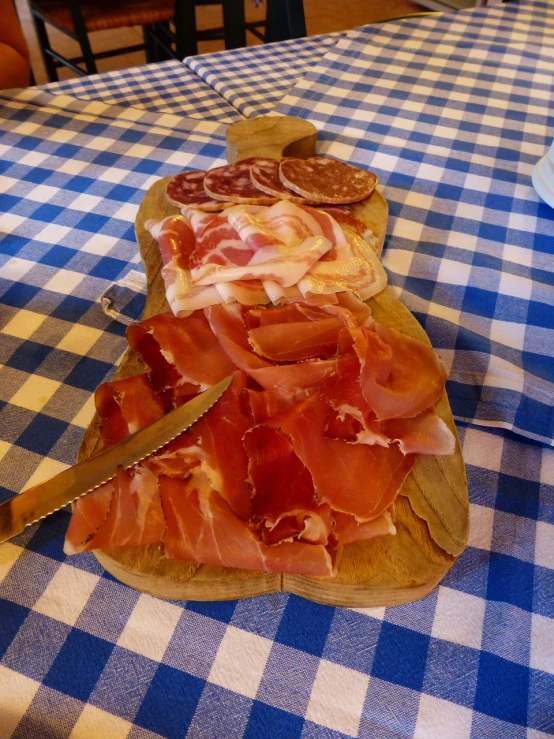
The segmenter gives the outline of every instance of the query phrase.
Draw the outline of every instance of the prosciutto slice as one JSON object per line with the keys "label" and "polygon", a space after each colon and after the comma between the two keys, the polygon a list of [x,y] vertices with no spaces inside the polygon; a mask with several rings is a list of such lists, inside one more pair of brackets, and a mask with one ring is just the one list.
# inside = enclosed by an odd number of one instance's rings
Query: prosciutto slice
{"label": "prosciutto slice", "polygon": [[164,543],[165,553],[169,557],[215,565],[273,572],[288,572],[307,575],[332,576],[336,573],[340,552],[326,549],[323,545],[300,542],[285,542],[270,546],[261,541],[255,528],[235,514],[216,491],[212,489],[206,476],[201,473],[192,475],[186,481],[163,477],[159,480],[163,508],[167,524],[167,532]]}
{"label": "prosciutto slice", "polygon": [[256,353],[273,361],[280,362],[300,361],[313,358],[327,358],[335,355],[337,345],[338,335],[344,325],[339,317],[327,317],[316,321],[269,325],[251,329],[249,333],[249,342]]}
{"label": "prosciutto slice", "polygon": [[159,419],[164,415],[165,409],[162,400],[155,392],[146,374],[125,379],[100,384],[95,391],[95,404],[100,420],[101,434],[104,446],[107,447],[125,438],[130,434]]}
{"label": "prosciutto slice", "polygon": [[[343,545],[394,533],[394,502],[417,453],[448,454],[455,449],[455,438],[432,406],[444,391],[445,369],[429,346],[375,322],[368,307],[352,294],[315,295],[308,301],[294,301],[275,308],[249,307],[235,303],[214,305],[183,319],[166,312],[128,328],[128,341],[141,354],[149,370],[148,375],[102,384],[95,395],[106,446],[119,440],[233,372],[233,382],[216,404],[188,430],[131,470],[119,469],[116,478],[78,501],[68,531],[66,550],[69,554],[93,548],[154,545],[167,556],[215,565],[329,576],[335,573]],[[324,215],[315,226],[334,229],[331,217]],[[340,246],[340,228],[334,242]]]}
{"label": "prosciutto slice", "polygon": [[376,323],[373,331],[364,329],[352,332],[354,349],[360,360],[361,370],[360,380],[364,396],[380,420],[395,418],[411,418],[433,405],[442,395],[446,379],[446,371],[439,357],[428,344],[403,334],[380,323]]}
{"label": "prosciutto slice", "polygon": [[149,369],[153,387],[158,391],[177,387],[186,383],[196,385],[198,389],[205,389],[217,383],[229,374],[233,368],[233,364],[224,352],[203,313],[199,311],[185,319],[179,318],[169,313],[164,313],[130,326],[127,331],[127,341],[143,358]]}
{"label": "prosciutto slice", "polygon": [[328,405],[314,393],[304,401],[294,405],[271,420],[271,425],[290,437],[297,456],[311,471],[317,495],[321,501],[327,503],[335,510],[352,515],[359,521],[371,520],[381,515],[391,504],[413,464],[414,455],[405,455],[395,446],[388,448],[379,446],[353,445],[341,440],[329,439],[324,436]]}
{"label": "prosciutto slice", "polygon": [[[158,488],[158,478],[147,468],[139,467],[128,470],[119,468],[115,479],[77,502],[76,511],[70,522],[64,547],[65,554],[72,554],[89,549],[129,546],[143,546],[161,541],[166,528]],[[105,511],[105,519],[101,517]],[[83,535],[88,529],[88,535]]]}
{"label": "prosciutto slice", "polygon": [[324,545],[328,543],[333,524],[331,507],[318,503],[311,474],[295,453],[289,439],[278,430],[265,425],[252,427],[245,435],[244,444],[249,460],[249,476],[253,487],[252,504],[252,520],[263,522],[262,536],[266,542],[274,543],[280,540],[302,539]]}

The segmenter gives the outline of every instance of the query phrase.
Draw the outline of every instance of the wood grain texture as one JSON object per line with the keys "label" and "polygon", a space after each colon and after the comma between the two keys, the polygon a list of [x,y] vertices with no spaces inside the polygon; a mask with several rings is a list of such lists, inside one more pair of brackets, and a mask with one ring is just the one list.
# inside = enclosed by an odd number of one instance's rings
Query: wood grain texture
{"label": "wood grain texture", "polygon": [[[132,587],[159,597],[174,599],[217,600],[240,598],[283,590],[326,604],[353,607],[372,607],[405,603],[424,596],[441,580],[465,546],[469,527],[467,486],[463,461],[458,440],[456,454],[445,457],[420,456],[402,488],[396,504],[397,534],[345,546],[337,577],[333,579],[254,572],[165,559],[157,546],[95,551],[98,561],[115,577]],[[178,211],[165,200],[165,180],[160,180],[152,186],[140,207],[136,222],[136,234],[148,281],[148,293],[143,318],[168,310],[164,293],[159,252],[156,243],[143,226],[147,219],[159,219]],[[396,298],[391,288],[387,288],[369,301],[376,319],[409,335],[429,342],[424,330],[412,315]],[[375,191],[366,202],[358,205],[357,213],[373,228],[382,246],[386,230],[387,212],[386,200]],[[129,348],[116,374],[120,378],[144,372],[144,366],[136,354]],[[96,417],[86,432],[80,452],[80,459],[97,451],[99,441],[98,421]],[[444,394],[436,410],[456,436],[456,432],[447,398]]]}
{"label": "wood grain texture", "polygon": [[230,164],[254,156],[266,157],[272,159],[280,159],[286,156],[296,157],[304,159],[315,156],[315,150],[317,130],[313,124],[303,119],[291,116],[259,116],[254,118],[243,120],[229,126],[226,136],[227,144],[227,159]]}

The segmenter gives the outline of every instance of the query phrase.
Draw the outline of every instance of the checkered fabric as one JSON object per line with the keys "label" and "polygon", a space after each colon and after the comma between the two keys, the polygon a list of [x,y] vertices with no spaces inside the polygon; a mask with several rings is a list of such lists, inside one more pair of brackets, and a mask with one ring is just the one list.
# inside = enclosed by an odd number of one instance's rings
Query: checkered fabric
{"label": "checkered fabric", "polygon": [[114,105],[129,106],[146,110],[152,113],[172,113],[205,120],[216,120],[222,123],[231,123],[241,120],[242,116],[206,83],[179,61],[172,60],[158,64],[141,66],[44,85],[41,89],[52,94],[66,94],[80,99],[99,101]]}
{"label": "checkered fabric", "polygon": [[196,74],[243,115],[249,117],[268,113],[317,60],[324,55],[326,49],[334,45],[343,34],[337,33],[274,43],[260,46],[225,51],[185,58],[184,62]]}
{"label": "checkered fabric", "polygon": [[[62,510],[0,547],[0,739],[94,739],[219,738],[334,739],[359,736],[374,739],[545,739],[554,734],[554,448],[506,430],[480,427],[458,423],[467,468],[471,509],[470,543],[439,587],[423,600],[403,606],[373,609],[336,609],[284,594],[215,603],[161,601],[123,586],[106,573],[90,552],[66,558],[61,548],[69,514]],[[154,179],[182,168],[217,165],[225,153],[222,131],[216,124],[147,113],[103,103],[82,103],[65,96],[0,96],[0,482],[2,498],[71,464],[92,411],[91,394],[97,383],[108,377],[124,349],[123,327],[106,316],[97,302],[108,286],[139,268],[132,226],[139,202]],[[510,105],[503,108],[501,129],[514,130],[515,161],[494,141],[496,118],[476,143],[469,136],[475,111],[461,107],[470,130],[432,120],[437,104],[427,101],[431,115],[414,125],[392,79],[388,83],[391,111],[380,110],[390,135],[374,124],[350,137],[337,132],[332,119],[321,150],[378,168],[392,208],[386,259],[391,279],[439,345],[453,319],[439,290],[453,291],[453,275],[482,275],[483,293],[498,259],[496,239],[470,230],[477,219],[491,227],[510,209],[503,268],[508,276],[549,288],[546,240],[528,244],[529,217],[544,237],[548,221],[522,176],[532,157],[520,141],[519,100],[509,82]],[[348,112],[339,80],[336,102],[347,126],[364,124],[365,104],[352,94]],[[525,97],[542,82],[544,56],[528,58]],[[539,112],[530,109],[524,133],[530,147],[544,136]],[[442,88],[435,75],[415,60],[403,73],[407,85],[419,77]],[[443,346],[441,353],[454,368],[457,354],[468,346],[477,360],[469,329],[453,351]],[[500,10],[479,10],[477,26],[496,25]],[[525,15],[542,20],[545,6],[526,6]],[[442,217],[451,217],[455,241],[449,241]],[[459,172],[475,178],[462,186],[455,178]],[[509,204],[504,198],[506,183],[515,183]],[[463,70],[453,66],[452,91]],[[293,98],[307,107],[307,90]],[[502,277],[495,287],[499,299],[504,295]],[[471,95],[488,88],[484,77]],[[440,275],[427,266],[440,259]],[[460,319],[475,314],[464,304]],[[442,212],[449,200],[455,215]],[[514,244],[512,230],[522,233]]]}
{"label": "checkered fabric", "polygon": [[502,6],[422,19],[413,35],[413,19],[350,33],[325,55],[282,101],[276,111],[311,119],[321,130],[320,151],[376,170],[390,205],[389,230],[383,262],[401,299],[420,319],[450,368],[449,393],[455,417],[491,426],[498,425],[553,444],[554,438],[554,211],[532,190],[531,168],[547,150],[554,134],[554,7],[541,3]]}

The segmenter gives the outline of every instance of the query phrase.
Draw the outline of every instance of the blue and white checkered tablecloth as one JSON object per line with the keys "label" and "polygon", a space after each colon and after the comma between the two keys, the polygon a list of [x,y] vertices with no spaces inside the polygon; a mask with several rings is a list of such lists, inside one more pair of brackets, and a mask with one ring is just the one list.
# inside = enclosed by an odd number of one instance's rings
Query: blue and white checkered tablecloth
{"label": "blue and white checkered tablecloth", "polygon": [[[471,509],[470,543],[441,584],[425,599],[404,606],[368,609],[335,609],[283,594],[216,603],[162,601],[126,588],[104,572],[90,552],[66,559],[61,548],[69,514],[62,510],[0,547],[0,738],[96,739],[219,738],[335,739],[357,736],[372,739],[544,739],[554,735],[554,448],[512,432],[458,423],[467,468]],[[0,95],[0,482],[4,498],[72,463],[82,434],[92,414],[91,390],[111,373],[124,348],[123,327],[105,316],[97,302],[107,286],[139,266],[132,226],[139,202],[154,179],[182,168],[211,166],[224,157],[223,128],[214,123],[30,91],[16,96]],[[459,345],[447,344],[454,311],[465,321],[490,291],[501,301],[506,279],[528,298],[550,278],[548,211],[538,204],[520,165],[521,142],[515,134],[517,157],[512,161],[493,137],[476,143],[458,126],[458,136],[444,137],[431,119],[413,120],[395,85],[390,82],[390,111],[380,102],[383,128],[352,138],[327,125],[322,150],[379,168],[392,209],[386,261],[392,280],[430,332],[450,366],[466,350],[478,364],[474,332],[460,330]],[[409,54],[403,74],[413,87],[442,82]],[[498,255],[498,233],[478,233],[504,216],[510,210],[503,255]],[[536,58],[530,58],[526,97],[543,84]],[[542,131],[533,111],[524,135],[538,151]],[[364,121],[365,107],[354,97],[345,122]],[[499,116],[517,127],[517,98]],[[303,87],[293,98],[313,118]],[[460,303],[449,304],[443,294],[456,297],[453,275],[458,275]],[[500,260],[504,259],[494,290],[485,289]],[[526,6],[526,15],[539,18],[545,5]],[[486,91],[492,80],[483,78],[469,89]],[[531,222],[544,238],[527,242]],[[326,102],[314,91],[313,104],[323,113]],[[452,93],[463,70],[453,67]],[[486,26],[488,9],[475,12]],[[449,386],[455,400],[459,382]],[[338,79],[337,99],[345,99]],[[458,122],[470,115],[460,108]],[[516,190],[506,197],[506,182]],[[465,68],[468,78],[479,71]]]}
{"label": "blue and white checkered tablecloth", "polygon": [[260,46],[218,52],[185,58],[185,64],[245,117],[267,114],[316,61],[343,36],[342,32],[324,35],[297,39]]}
{"label": "blue and white checkered tablecloth", "polygon": [[242,119],[241,115],[214,90],[181,62],[173,60],[161,63],[141,66],[44,85],[41,89],[52,94],[64,94],[81,99],[99,101],[114,105],[144,109],[152,113],[171,113],[204,120],[216,120],[222,123],[232,123]]}
{"label": "blue and white checkered tablecloth", "polygon": [[[374,168],[385,188],[391,212],[383,262],[401,299],[423,323],[433,343],[447,359],[450,369],[449,394],[456,418],[513,429],[543,442],[554,443],[554,211],[540,200],[531,185],[531,170],[554,138],[554,10],[543,3],[494,8],[495,27],[505,26],[512,16],[546,15],[542,45],[502,42],[468,41],[464,33],[451,34],[451,27],[474,29],[483,38],[487,10],[469,12],[425,22],[413,39],[405,21],[375,30],[369,27],[341,39],[277,106],[276,111],[310,119],[322,130],[320,151]],[[532,34],[533,23],[517,20],[519,39]]]}

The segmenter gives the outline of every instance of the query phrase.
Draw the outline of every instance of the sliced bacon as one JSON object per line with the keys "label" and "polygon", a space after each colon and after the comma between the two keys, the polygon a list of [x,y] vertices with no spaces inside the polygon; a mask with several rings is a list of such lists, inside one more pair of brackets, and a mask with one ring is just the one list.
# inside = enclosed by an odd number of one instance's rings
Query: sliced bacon
{"label": "sliced bacon", "polygon": [[151,383],[146,375],[142,375],[100,384],[95,391],[95,404],[100,420],[101,436],[105,447],[110,446],[131,434],[162,417],[165,412],[164,404],[160,398],[155,392]]}
{"label": "sliced bacon", "polygon": [[200,289],[192,285],[190,274],[191,256],[195,248],[196,241],[194,232],[188,220],[181,215],[174,215],[166,218],[159,222],[149,221],[145,223],[146,227],[157,241],[163,265],[162,272],[167,300],[171,309],[175,315],[187,315],[200,303],[209,304],[213,301],[217,302],[217,294],[213,295],[213,290]]}
{"label": "sliced bacon", "polygon": [[367,226],[364,222],[356,217],[351,210],[346,207],[326,205],[328,206],[318,206],[318,209],[323,211],[328,214],[342,227],[347,227],[354,231],[370,245],[374,251],[378,251],[378,245],[377,240],[371,228]]}
{"label": "sliced bacon", "polygon": [[232,371],[233,365],[221,348],[219,343],[203,313],[199,311],[185,319],[176,317],[170,313],[160,314],[129,327],[127,331],[127,341],[143,358],[149,368],[153,386],[158,391],[178,386],[185,382],[195,384],[204,389],[217,383]]}
{"label": "sliced bacon", "polygon": [[[100,495],[88,494],[94,496],[91,502],[88,495],[82,505],[89,512],[93,505],[98,504],[97,515],[89,519],[91,523],[89,535],[83,539],[83,528],[77,536],[77,527],[68,529],[66,538],[68,554],[86,550],[130,546],[141,546],[161,542],[165,529],[165,520],[163,515],[158,487],[158,477],[146,468],[140,466],[129,470],[119,469],[113,482],[107,515],[98,528],[96,528],[101,509],[105,507],[109,488],[104,486]],[[84,518],[82,510],[77,521],[82,522]]]}
{"label": "sliced bacon", "polygon": [[394,500],[414,461],[414,455],[403,455],[396,445],[387,448],[361,444],[353,445],[341,440],[328,439],[324,436],[328,405],[314,393],[304,401],[293,406],[271,419],[271,425],[290,437],[296,454],[311,472],[318,497],[323,502],[327,503],[335,510],[355,516],[358,521],[371,520],[381,515]]}
{"label": "sliced bacon", "polygon": [[260,540],[254,527],[236,515],[219,495],[210,486],[206,476],[201,473],[190,476],[186,481],[164,477],[160,479],[161,498],[167,524],[167,532],[164,543],[165,552],[168,557],[228,567],[275,572],[288,572],[308,575],[333,576],[336,572],[341,551],[328,551],[324,546],[300,542],[285,542],[270,546]]}
{"label": "sliced bacon", "polygon": [[232,223],[228,219],[228,210],[211,221],[204,229],[198,238],[193,252],[191,256],[191,267],[196,271],[192,274],[198,274],[198,268],[208,265],[216,265],[220,266],[235,265],[242,266],[247,265],[254,254],[256,250],[245,243],[240,237]]}
{"label": "sliced bacon", "polygon": [[261,281],[257,280],[238,280],[231,282],[215,283],[215,288],[225,303],[237,303],[247,306],[252,306],[263,305],[269,302],[269,299]]}
{"label": "sliced bacon", "polygon": [[191,206],[184,206],[181,210],[182,215],[188,220],[194,233],[196,239],[199,238],[207,226],[219,217],[217,212],[207,212]]}
{"label": "sliced bacon", "polygon": [[200,286],[239,280],[267,280],[276,282],[284,287],[295,286],[308,271],[333,246],[329,240],[320,236],[306,238],[298,247],[293,250],[282,248],[277,245],[264,247],[257,251],[247,264],[243,266],[236,266],[232,265],[216,268],[212,265],[197,269],[191,271],[194,284]]}

